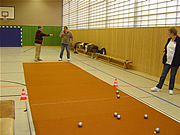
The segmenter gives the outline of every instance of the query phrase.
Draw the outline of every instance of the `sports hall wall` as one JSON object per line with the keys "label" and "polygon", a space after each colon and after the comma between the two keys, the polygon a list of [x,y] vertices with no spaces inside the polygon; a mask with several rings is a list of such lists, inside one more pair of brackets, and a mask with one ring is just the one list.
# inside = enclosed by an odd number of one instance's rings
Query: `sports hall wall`
{"label": "sports hall wall", "polygon": [[[162,70],[163,66],[162,61],[164,46],[166,44],[168,37],[168,28],[170,27],[139,27],[135,28],[120,28],[98,29],[76,30],[72,30],[73,35],[75,38],[75,42],[78,41],[93,43],[97,45],[101,48],[105,47],[108,55],[123,59],[127,59],[133,61],[132,68],[132,69],[151,75],[158,77],[160,77]],[[176,78],[176,83],[180,84],[180,71],[178,71]],[[178,33],[180,32],[180,27],[178,26],[177,25]],[[169,80],[169,74],[166,79]]]}
{"label": "sports hall wall", "polygon": [[[155,76],[159,77],[162,71],[163,66],[162,63],[162,58],[163,54],[164,46],[168,38],[167,31],[169,27],[143,27],[141,28],[123,28],[101,29],[77,30],[72,30],[75,42],[77,41],[90,42],[96,44],[101,48],[105,47],[107,51],[107,55],[110,55],[118,58],[127,59],[133,61],[132,69]],[[38,25],[44,25],[43,33],[52,33],[55,35],[50,38],[44,38],[45,45],[60,45],[60,40],[57,36],[61,30],[62,22],[62,0],[1,0],[0,5],[3,6],[15,6],[15,20],[11,20],[6,23],[0,20],[0,25],[20,25],[22,28],[23,40],[23,46],[30,45],[34,45],[34,39],[35,33]],[[178,71],[176,78],[176,83],[180,84],[180,71]],[[180,27],[177,27],[179,32],[180,32]],[[167,80],[169,80],[169,76],[167,76]]]}
{"label": "sports hall wall", "polygon": [[20,26],[22,29],[22,45],[25,46],[34,45],[35,35],[36,30],[37,32],[38,26],[38,25],[42,25],[44,26],[43,33],[50,34],[52,33],[54,36],[50,38],[48,37],[44,38],[44,45],[52,46],[56,45],[60,45],[61,40],[58,36],[60,32],[62,29],[62,0],[1,0],[0,5],[1,6],[11,6],[15,7],[15,18],[14,20],[10,20],[4,21],[5,20],[0,20],[0,26]]}
{"label": "sports hall wall", "polygon": [[[53,37],[44,37],[43,40],[44,46],[55,46],[60,45],[61,41],[60,37],[59,39],[59,34],[62,29],[62,27],[60,26],[44,26],[43,29],[43,33],[49,34],[53,34]],[[36,32],[38,28],[38,26],[23,26],[22,24],[21,28],[22,26],[22,45],[25,46],[29,46],[34,45],[35,35]]]}
{"label": "sports hall wall", "polygon": [[15,19],[8,22],[3,22],[5,21],[0,20],[1,24],[6,24],[6,23],[10,24],[19,25],[35,25],[54,26],[62,26],[62,0],[1,0],[0,5],[1,6],[11,6],[15,7]]}

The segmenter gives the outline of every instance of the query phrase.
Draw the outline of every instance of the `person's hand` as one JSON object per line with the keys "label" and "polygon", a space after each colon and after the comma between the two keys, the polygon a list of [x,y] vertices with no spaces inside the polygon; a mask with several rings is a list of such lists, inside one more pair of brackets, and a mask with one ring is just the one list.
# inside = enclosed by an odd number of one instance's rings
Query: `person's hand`
{"label": "person's hand", "polygon": [[53,36],[53,34],[50,34],[50,36]]}
{"label": "person's hand", "polygon": [[43,43],[42,44],[43,46]]}
{"label": "person's hand", "polygon": [[74,46],[74,43],[72,41],[72,46]]}
{"label": "person's hand", "polygon": [[64,35],[66,34],[63,33],[59,35],[60,38]]}

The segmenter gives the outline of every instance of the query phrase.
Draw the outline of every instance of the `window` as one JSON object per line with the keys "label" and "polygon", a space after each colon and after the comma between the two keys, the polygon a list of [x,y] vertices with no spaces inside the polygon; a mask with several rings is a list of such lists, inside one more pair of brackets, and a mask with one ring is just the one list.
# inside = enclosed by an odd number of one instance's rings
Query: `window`
{"label": "window", "polygon": [[67,25],[68,26],[72,29],[86,29],[109,28],[132,27],[141,27],[164,26],[175,26],[180,25],[180,0],[124,0],[63,0],[63,25]]}

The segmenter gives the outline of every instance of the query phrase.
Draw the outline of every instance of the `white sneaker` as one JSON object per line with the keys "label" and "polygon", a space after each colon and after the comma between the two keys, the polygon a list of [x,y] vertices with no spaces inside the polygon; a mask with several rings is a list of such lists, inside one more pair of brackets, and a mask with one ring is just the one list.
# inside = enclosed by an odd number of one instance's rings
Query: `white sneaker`
{"label": "white sneaker", "polygon": [[66,59],[69,61],[70,61],[70,59]]}
{"label": "white sneaker", "polygon": [[151,87],[151,91],[158,92],[160,91],[160,89],[156,87],[152,88]]}
{"label": "white sneaker", "polygon": [[62,61],[62,58],[59,58],[59,61]]}
{"label": "white sneaker", "polygon": [[173,95],[173,90],[169,90],[169,94],[172,95]]}

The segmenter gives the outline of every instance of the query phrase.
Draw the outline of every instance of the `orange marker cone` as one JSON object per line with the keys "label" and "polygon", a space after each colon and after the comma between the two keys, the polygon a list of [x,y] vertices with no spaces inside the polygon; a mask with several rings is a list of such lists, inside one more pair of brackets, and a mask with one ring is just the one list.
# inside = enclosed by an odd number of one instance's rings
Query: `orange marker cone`
{"label": "orange marker cone", "polygon": [[24,89],[22,89],[22,92],[20,100],[27,100],[27,99]]}
{"label": "orange marker cone", "polygon": [[113,86],[115,87],[118,87],[117,83],[117,79],[116,78]]}

